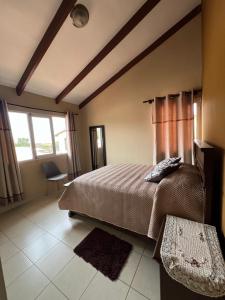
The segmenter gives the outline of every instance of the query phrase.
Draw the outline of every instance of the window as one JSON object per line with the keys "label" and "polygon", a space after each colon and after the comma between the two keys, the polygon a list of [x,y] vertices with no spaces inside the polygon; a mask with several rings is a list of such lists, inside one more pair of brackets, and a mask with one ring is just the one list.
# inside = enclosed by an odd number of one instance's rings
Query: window
{"label": "window", "polygon": [[67,152],[67,148],[66,131],[65,118],[59,117],[52,117],[53,125],[54,136],[55,142],[56,154],[60,154],[65,153]]}
{"label": "window", "polygon": [[194,122],[194,139],[201,139],[202,137],[202,108],[201,99],[193,103]]}
{"label": "window", "polygon": [[97,146],[99,149],[102,148],[102,133],[101,128],[97,128]]}
{"label": "window", "polygon": [[40,157],[58,154],[67,153],[66,128],[65,117],[61,117],[42,115],[27,113],[13,112],[9,112],[10,121],[12,129],[13,137],[18,161],[27,160]]}
{"label": "window", "polygon": [[9,116],[12,130],[13,137],[16,151],[17,158],[19,161],[32,159],[33,157],[29,127],[28,122],[28,118],[26,113],[9,112]]}
{"label": "window", "polygon": [[38,156],[50,154],[53,154],[53,143],[51,131],[50,122],[50,118],[42,117],[38,117],[32,116],[32,123],[33,127],[34,139],[36,154]]}
{"label": "window", "polygon": [[194,119],[194,139],[197,138],[197,103],[194,103],[193,105]]}

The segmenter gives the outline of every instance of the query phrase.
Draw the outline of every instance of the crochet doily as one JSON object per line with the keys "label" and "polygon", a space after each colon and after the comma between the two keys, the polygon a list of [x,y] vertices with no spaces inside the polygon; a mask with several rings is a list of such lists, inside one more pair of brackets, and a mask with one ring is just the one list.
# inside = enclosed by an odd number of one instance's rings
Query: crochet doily
{"label": "crochet doily", "polygon": [[163,264],[168,274],[174,279],[193,291],[206,296],[215,297],[220,297],[225,295],[225,263],[221,252],[216,230],[214,226],[207,225],[168,215],[166,221],[161,248],[161,256]]}

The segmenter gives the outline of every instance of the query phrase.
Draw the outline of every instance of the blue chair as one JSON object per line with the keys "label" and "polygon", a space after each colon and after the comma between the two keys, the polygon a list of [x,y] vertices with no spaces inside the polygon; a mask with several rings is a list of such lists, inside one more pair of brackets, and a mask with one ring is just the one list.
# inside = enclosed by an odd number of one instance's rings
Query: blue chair
{"label": "blue chair", "polygon": [[48,194],[48,182],[55,182],[57,186],[57,190],[60,190],[60,182],[67,178],[68,174],[64,173],[63,173],[59,170],[57,166],[53,161],[50,161],[42,164],[42,168],[47,180],[47,196]]}

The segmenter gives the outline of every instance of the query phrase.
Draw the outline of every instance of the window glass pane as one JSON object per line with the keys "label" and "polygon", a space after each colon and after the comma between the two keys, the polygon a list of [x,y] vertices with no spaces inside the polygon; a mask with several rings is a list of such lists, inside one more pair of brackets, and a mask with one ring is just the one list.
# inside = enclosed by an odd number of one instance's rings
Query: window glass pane
{"label": "window glass pane", "polygon": [[194,119],[194,139],[198,138],[197,137],[197,124],[198,122],[197,117],[198,113],[197,108],[197,103],[194,103],[193,105]]}
{"label": "window glass pane", "polygon": [[98,148],[102,148],[102,133],[101,128],[97,128],[97,146]]}
{"label": "window glass pane", "polygon": [[56,154],[65,153],[67,152],[67,148],[66,133],[66,129],[65,118],[61,117],[52,117],[54,134],[55,140]]}
{"label": "window glass pane", "polygon": [[53,149],[51,133],[50,122],[49,118],[32,116],[32,120],[34,136],[34,139],[36,151],[37,156],[49,154],[51,154],[53,153]]}
{"label": "window glass pane", "polygon": [[11,125],[14,142],[18,161],[28,160],[33,158],[29,131],[28,120],[27,114],[25,113],[9,112],[9,117]]}

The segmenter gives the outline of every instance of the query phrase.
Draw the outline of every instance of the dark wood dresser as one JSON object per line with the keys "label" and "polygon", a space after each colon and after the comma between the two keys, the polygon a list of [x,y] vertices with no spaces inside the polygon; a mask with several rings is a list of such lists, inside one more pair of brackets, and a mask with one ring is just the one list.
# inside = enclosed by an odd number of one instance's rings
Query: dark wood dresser
{"label": "dark wood dresser", "polygon": [[0,299],[3,300],[7,300],[7,297],[5,285],[3,274],[1,262],[1,258],[0,261]]}

